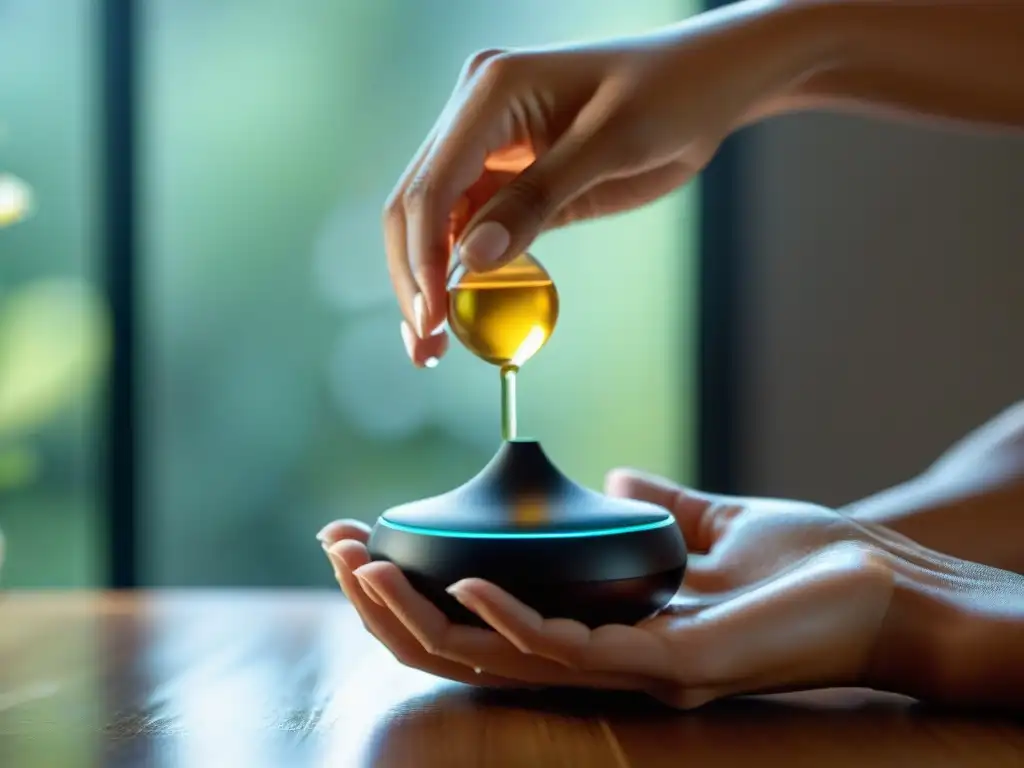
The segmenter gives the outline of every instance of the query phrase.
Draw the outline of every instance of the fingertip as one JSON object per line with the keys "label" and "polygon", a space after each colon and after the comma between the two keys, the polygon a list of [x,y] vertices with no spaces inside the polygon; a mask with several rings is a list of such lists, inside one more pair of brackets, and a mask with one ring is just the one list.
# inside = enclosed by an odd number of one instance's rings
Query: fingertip
{"label": "fingertip", "polygon": [[628,491],[636,474],[635,470],[625,467],[618,467],[610,470],[606,473],[604,482],[605,494],[617,497],[624,497],[628,495]]}
{"label": "fingertip", "polygon": [[689,553],[682,583],[685,588],[691,589],[704,595],[719,592],[727,587],[726,575],[723,571],[718,558],[710,554]]}
{"label": "fingertip", "polygon": [[461,603],[474,612],[499,610],[517,615],[532,621],[541,619],[540,615],[533,608],[499,586],[486,580],[478,578],[468,578],[459,581],[448,587],[447,591]]}
{"label": "fingertip", "polygon": [[607,495],[650,502],[671,509],[684,499],[690,499],[706,502],[711,499],[710,495],[695,491],[664,477],[630,468],[615,468],[606,474],[605,487]]}
{"label": "fingertip", "polygon": [[502,223],[493,220],[481,222],[464,235],[457,247],[459,260],[472,272],[484,272],[496,269],[508,260],[511,238],[509,231]]}
{"label": "fingertip", "polygon": [[681,486],[663,477],[626,467],[611,469],[606,475],[605,486],[608,495],[624,498],[632,498],[657,503],[665,507],[665,501],[670,501],[675,495],[685,491]]}
{"label": "fingertip", "polygon": [[352,572],[364,593],[372,602],[381,607],[387,607],[386,602],[377,589],[373,581],[366,576],[365,569],[361,568],[359,570]]}
{"label": "fingertip", "polygon": [[435,368],[446,353],[450,343],[448,334],[443,330],[424,339],[413,338],[407,340],[403,330],[403,340],[406,345],[407,354],[415,367],[430,369]]}
{"label": "fingertip", "polygon": [[392,563],[385,561],[373,561],[364,563],[358,568],[354,570],[354,574],[362,580],[365,579],[375,585],[386,585],[389,577],[389,573],[393,571],[400,575],[401,571]]}
{"label": "fingertip", "polygon": [[354,572],[371,563],[370,555],[364,544],[358,541],[347,539],[338,542],[327,548],[328,555],[340,560],[348,570]]}
{"label": "fingertip", "polygon": [[488,582],[478,578],[466,578],[458,581],[446,588],[447,592],[461,601],[465,597],[471,598],[485,596]]}
{"label": "fingertip", "polygon": [[366,523],[352,519],[340,519],[329,522],[316,535],[317,540],[327,547],[345,539],[354,539],[364,543],[368,540],[372,529]]}

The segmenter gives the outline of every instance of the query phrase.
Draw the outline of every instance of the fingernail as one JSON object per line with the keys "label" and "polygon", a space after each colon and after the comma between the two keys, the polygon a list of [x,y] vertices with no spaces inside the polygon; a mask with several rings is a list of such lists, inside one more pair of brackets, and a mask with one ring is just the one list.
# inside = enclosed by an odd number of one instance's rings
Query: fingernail
{"label": "fingernail", "polygon": [[429,369],[432,369],[438,366],[439,361],[438,358],[434,357],[430,357],[424,362],[424,366]]}
{"label": "fingernail", "polygon": [[316,535],[316,539],[322,543],[326,543],[328,541],[327,532],[331,525],[329,524],[322,528]]}
{"label": "fingernail", "polygon": [[459,602],[464,604],[464,598],[456,583],[446,588],[446,592],[453,597]]}
{"label": "fingernail", "polygon": [[414,346],[415,342],[415,337],[412,330],[407,323],[403,320],[400,325],[401,336],[407,353],[410,359],[413,359]]}
{"label": "fingernail", "polygon": [[510,236],[508,230],[502,225],[492,220],[479,225],[469,233],[460,245],[460,258],[469,265],[485,267],[492,265],[503,256],[510,243]]}
{"label": "fingernail", "polygon": [[418,293],[414,296],[413,303],[413,309],[416,335],[422,339],[427,338],[426,321],[426,309],[425,300],[422,293]]}
{"label": "fingernail", "polygon": [[376,604],[382,607],[386,607],[385,603],[373,586],[366,578],[358,573],[354,573],[357,579],[369,598]]}

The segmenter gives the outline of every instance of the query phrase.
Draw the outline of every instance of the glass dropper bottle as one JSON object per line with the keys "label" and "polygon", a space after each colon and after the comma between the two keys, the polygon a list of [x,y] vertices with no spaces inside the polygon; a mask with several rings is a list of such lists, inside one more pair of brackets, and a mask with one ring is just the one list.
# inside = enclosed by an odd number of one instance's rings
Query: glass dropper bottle
{"label": "glass dropper bottle", "polygon": [[455,265],[448,282],[448,324],[453,333],[467,349],[479,358],[499,368],[501,385],[501,425],[503,441],[515,440],[517,433],[516,379],[519,369],[542,348],[553,333],[559,314],[559,298],[554,282],[544,267],[530,254],[524,252],[496,270],[482,273],[469,272],[461,263]]}

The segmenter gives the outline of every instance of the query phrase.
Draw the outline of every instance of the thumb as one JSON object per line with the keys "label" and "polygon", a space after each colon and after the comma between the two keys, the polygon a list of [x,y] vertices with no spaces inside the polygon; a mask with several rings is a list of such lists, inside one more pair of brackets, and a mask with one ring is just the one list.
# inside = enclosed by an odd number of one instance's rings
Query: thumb
{"label": "thumb", "polygon": [[467,226],[457,246],[458,259],[471,271],[484,272],[499,268],[526,250],[560,209],[601,180],[609,165],[607,152],[602,152],[598,135],[581,136],[582,131],[570,130],[551,148],[494,194],[477,212]]}
{"label": "thumb", "polygon": [[681,486],[665,478],[628,468],[616,468],[607,473],[604,490],[609,496],[630,498],[655,504],[664,508],[673,514],[688,546],[692,552],[703,553],[708,552],[714,542],[709,535],[709,527],[704,524],[706,516],[721,504],[721,497]]}

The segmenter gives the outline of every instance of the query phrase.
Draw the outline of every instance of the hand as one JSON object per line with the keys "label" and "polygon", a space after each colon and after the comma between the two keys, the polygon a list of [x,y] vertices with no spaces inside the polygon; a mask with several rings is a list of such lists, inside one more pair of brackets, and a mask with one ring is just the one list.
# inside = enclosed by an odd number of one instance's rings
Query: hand
{"label": "hand", "polygon": [[893,621],[902,633],[902,616],[891,616],[896,580],[907,573],[928,574],[943,565],[906,539],[855,523],[831,510],[800,502],[718,497],[687,491],[662,480],[628,472],[612,472],[607,481],[607,493],[651,501],[672,510],[692,553],[683,588],[666,611],[633,627],[608,625],[592,631],[574,621],[542,617],[491,583],[469,578],[452,586],[452,593],[494,629],[490,630],[450,624],[441,612],[413,589],[398,568],[387,562],[369,562],[366,526],[349,521],[333,522],[321,534],[340,584],[368,627],[404,664],[459,681],[484,685],[600,687],[644,691],[677,707],[692,707],[729,695],[796,688],[874,683],[873,665],[883,662],[886,669],[901,667],[893,659],[912,651],[910,642],[890,643],[876,659],[882,640],[893,636]]}
{"label": "hand", "polygon": [[489,50],[470,57],[440,118],[393,190],[385,207],[384,230],[389,270],[405,319],[401,332],[415,364],[443,355],[449,341],[441,328],[446,316],[445,286],[453,238],[460,258],[473,271],[495,269],[524,250],[541,231],[573,222],[629,210],[653,201],[687,182],[710,160],[724,136],[755,114],[765,112],[768,101],[804,73],[818,54],[791,13],[772,13],[773,2],[744,2],[693,17],[685,23],[647,35],[590,43],[513,51]]}

